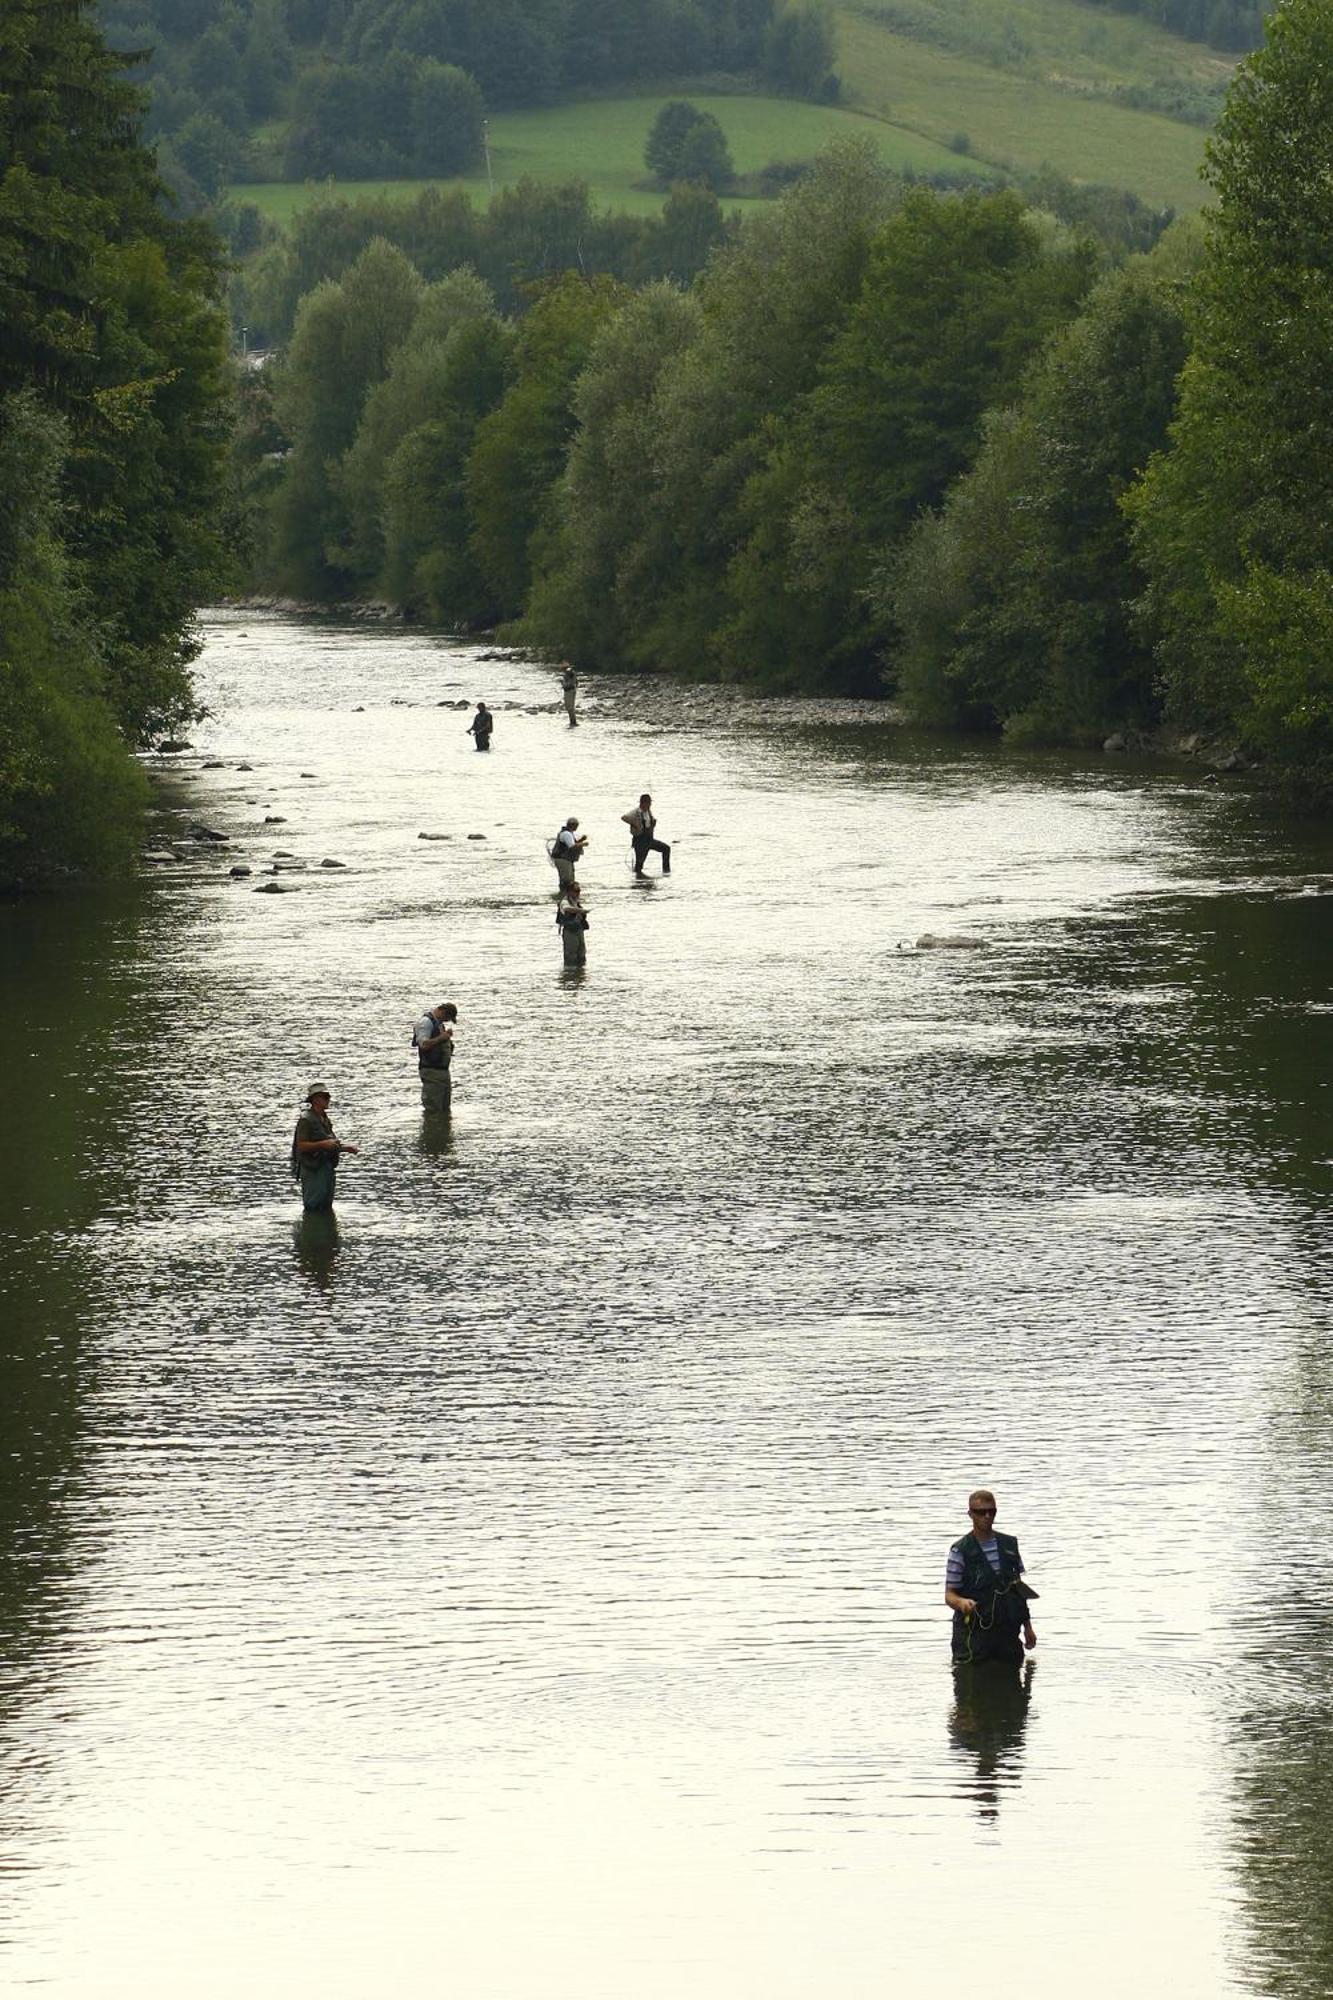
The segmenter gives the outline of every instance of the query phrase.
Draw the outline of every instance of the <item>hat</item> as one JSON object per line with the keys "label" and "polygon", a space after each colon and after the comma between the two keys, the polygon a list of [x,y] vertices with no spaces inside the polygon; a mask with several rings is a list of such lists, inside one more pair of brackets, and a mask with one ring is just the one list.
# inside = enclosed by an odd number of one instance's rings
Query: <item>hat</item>
{"label": "hat", "polygon": [[331,1099],[331,1093],[326,1085],[322,1083],[316,1082],[309,1085],[306,1095],[306,1102],[312,1102],[318,1095]]}

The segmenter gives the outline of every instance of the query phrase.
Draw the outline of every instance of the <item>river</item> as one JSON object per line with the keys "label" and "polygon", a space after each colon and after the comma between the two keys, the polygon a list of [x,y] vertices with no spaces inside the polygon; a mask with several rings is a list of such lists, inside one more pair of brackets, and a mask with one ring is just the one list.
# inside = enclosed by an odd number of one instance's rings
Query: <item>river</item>
{"label": "river", "polygon": [[[1333,1603],[1316,1555],[1333,1474],[1328,1037],[1333,1008],[1333,833],[1280,827],[1243,789],[1196,772],[917,738],[852,708],[589,678],[571,731],[551,672],[430,636],[244,613],[210,615],[199,677],[212,712],[163,779],[152,840],[184,855],[120,891],[0,908],[10,1144],[0,1272],[7,1396],[0,1412],[0,1752],[4,1877],[0,1986],[64,1996],[445,1996],[460,2000],[858,2000],[876,1996],[1324,1995],[1333,1992],[1333,1835],[1325,1797]],[[1025,1675],[954,1683],[941,1582],[970,1486],[990,1484],[1027,1560],[1040,1643]],[[320,1078],[347,1139],[335,1222],[300,1223],[286,1153],[305,1085]],[[544,842],[571,811],[587,830],[588,969],[562,973]],[[459,1004],[453,1126],[424,1127],[409,1036],[423,1006]],[[671,879],[632,880],[619,819],[648,788],[675,853]],[[484,695],[498,715],[490,757],[473,752],[461,703]],[[979,948],[915,950],[922,933],[971,937]]]}

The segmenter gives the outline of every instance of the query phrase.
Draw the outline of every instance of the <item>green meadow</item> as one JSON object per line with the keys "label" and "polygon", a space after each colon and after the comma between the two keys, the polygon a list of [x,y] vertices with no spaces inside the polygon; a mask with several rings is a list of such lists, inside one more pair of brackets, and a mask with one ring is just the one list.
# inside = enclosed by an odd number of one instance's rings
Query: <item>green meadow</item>
{"label": "green meadow", "polygon": [[[331,188],[349,198],[372,193],[409,196],[428,185],[463,188],[479,203],[526,175],[542,181],[585,180],[601,206],[642,214],[659,209],[663,196],[644,184],[643,146],[653,119],[669,97],[689,96],[706,105],[723,125],[738,173],[751,174],[775,161],[807,160],[840,136],[870,135],[888,165],[923,172],[993,168],[1027,173],[1049,165],[1072,179],[1127,188],[1151,204],[1197,209],[1206,193],[1198,177],[1205,136],[1203,128],[1157,111],[1132,108],[1114,98],[1124,88],[1203,95],[1225,84],[1234,64],[1217,52],[1174,36],[1146,21],[1074,0],[856,0],[837,12],[844,103],[834,107],[750,94],[717,94],[687,81],[659,93],[582,100],[539,111],[497,112],[490,118],[491,172],[452,181],[273,183],[237,187],[234,192],[280,222]],[[275,143],[281,135],[272,127],[261,136]]]}
{"label": "green meadow", "polygon": [[[656,212],[665,197],[647,186],[642,152],[651,125],[668,95],[590,99],[545,110],[494,114],[489,120],[491,169],[497,189],[527,176],[542,181],[585,180],[597,204],[630,212]],[[717,117],[726,134],[737,172],[753,173],[773,162],[809,159],[839,137],[870,136],[889,165],[921,172],[968,170],[970,165],[933,136],[907,131],[863,111],[748,95],[717,96],[681,89],[675,96],[691,95]],[[284,222],[299,208],[331,190],[349,199],[368,194],[411,196],[427,185],[462,188],[483,206],[490,195],[485,173],[451,181],[271,183],[235,187],[234,198],[252,201],[274,220]],[[753,204],[738,200],[727,205],[744,208]]]}
{"label": "green meadow", "polygon": [[838,17],[844,76],[855,81],[854,101],[881,116],[891,116],[898,127],[944,144],[957,133],[966,133],[973,158],[1010,170],[1033,170],[1048,164],[1072,179],[1126,188],[1150,203],[1186,210],[1200,207],[1206,195],[1198,176],[1206,135],[1201,128],[1156,113],[1134,110],[1105,97],[1105,78],[1044,76],[1001,68],[909,38],[871,16],[842,9]]}

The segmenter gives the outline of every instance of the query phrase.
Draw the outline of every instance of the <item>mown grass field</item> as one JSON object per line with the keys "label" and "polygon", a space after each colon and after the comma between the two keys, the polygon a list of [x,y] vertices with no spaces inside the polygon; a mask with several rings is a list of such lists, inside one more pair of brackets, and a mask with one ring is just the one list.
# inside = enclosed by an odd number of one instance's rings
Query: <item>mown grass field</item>
{"label": "mown grass field", "polygon": [[[529,176],[540,181],[586,180],[598,205],[636,213],[656,212],[665,197],[640,185],[647,177],[642,155],[649,130],[667,96],[637,96],[582,101],[541,111],[493,114],[489,122],[492,171],[497,188]],[[778,160],[810,159],[835,139],[856,135],[870,136],[889,165],[925,171],[969,169],[973,163],[958,158],[943,141],[907,131],[866,112],[749,95],[719,96],[699,94],[693,99],[716,116],[725,131],[736,170],[745,175]],[[452,181],[389,182],[271,183],[235,187],[235,198],[252,201],[278,223],[331,187],[346,199],[374,193],[411,196],[427,185],[462,188],[483,206],[490,196],[485,174]]]}
{"label": "mown grass field", "polygon": [[1207,193],[1197,175],[1206,139],[1203,129],[1157,114],[1133,110],[1091,93],[1089,86],[1106,79],[1085,78],[1083,91],[1051,78],[1000,68],[908,38],[867,15],[842,8],[838,14],[842,67],[860,105],[895,120],[898,126],[943,143],[958,131],[968,134],[973,157],[1007,169],[1033,170],[1047,163],[1072,178],[1126,188],[1155,205],[1171,205],[1182,211],[1200,207]]}

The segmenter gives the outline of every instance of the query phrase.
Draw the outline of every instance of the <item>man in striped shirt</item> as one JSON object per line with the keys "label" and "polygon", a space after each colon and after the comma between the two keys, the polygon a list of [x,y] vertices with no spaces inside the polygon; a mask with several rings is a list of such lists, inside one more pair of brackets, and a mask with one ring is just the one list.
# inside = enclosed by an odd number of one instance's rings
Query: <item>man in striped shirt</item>
{"label": "man in striped shirt", "polygon": [[976,1489],[968,1498],[971,1531],[951,1546],[947,1557],[944,1599],[953,1611],[952,1653],[956,1661],[1022,1660],[1025,1647],[1034,1648],[1038,1640],[1027,1613],[1028,1589],[1021,1581],[1024,1569],[1016,1538],[995,1531],[996,1501],[989,1489]]}

